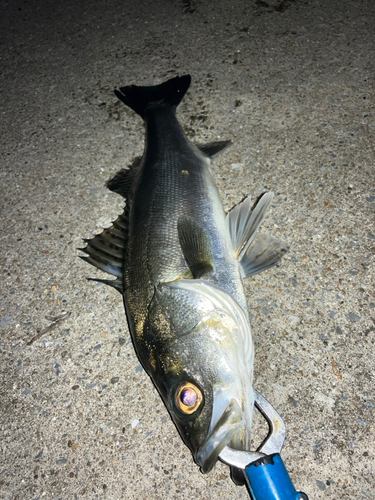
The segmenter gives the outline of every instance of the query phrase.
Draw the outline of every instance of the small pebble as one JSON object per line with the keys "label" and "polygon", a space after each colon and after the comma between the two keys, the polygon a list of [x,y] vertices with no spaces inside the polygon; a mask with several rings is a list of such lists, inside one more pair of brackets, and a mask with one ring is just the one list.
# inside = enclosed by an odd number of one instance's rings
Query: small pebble
{"label": "small pebble", "polygon": [[62,465],[67,463],[68,461],[68,459],[67,458],[64,458],[56,460],[56,464],[58,465]]}
{"label": "small pebble", "polygon": [[365,426],[367,425],[366,422],[360,419],[359,419],[354,422],[358,425]]}
{"label": "small pebble", "polygon": [[0,330],[6,327],[10,324],[13,319],[11,316],[5,316],[4,318],[0,319]]}
{"label": "small pebble", "polygon": [[298,325],[300,321],[300,318],[297,316],[292,315],[292,316],[289,317],[291,327],[294,327]]}
{"label": "small pebble", "polygon": [[358,315],[354,313],[349,313],[348,317],[351,322],[357,322],[359,321],[361,317]]}
{"label": "small pebble", "polygon": [[316,479],[316,483],[319,489],[323,491],[326,490],[326,485],[323,481],[317,480]]}

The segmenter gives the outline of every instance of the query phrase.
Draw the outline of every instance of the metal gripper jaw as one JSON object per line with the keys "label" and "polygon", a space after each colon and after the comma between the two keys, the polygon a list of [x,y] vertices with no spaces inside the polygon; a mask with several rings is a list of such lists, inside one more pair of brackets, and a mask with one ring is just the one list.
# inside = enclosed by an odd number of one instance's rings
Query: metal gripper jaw
{"label": "metal gripper jaw", "polygon": [[265,439],[255,452],[234,450],[228,446],[225,447],[219,456],[220,460],[225,463],[243,470],[244,475],[251,497],[255,500],[308,500],[307,494],[301,492],[297,492],[293,484],[281,458],[280,453],[284,443],[286,435],[286,427],[281,417],[275,409],[258,391],[254,390],[255,400],[255,406],[267,421],[269,426],[269,433]]}

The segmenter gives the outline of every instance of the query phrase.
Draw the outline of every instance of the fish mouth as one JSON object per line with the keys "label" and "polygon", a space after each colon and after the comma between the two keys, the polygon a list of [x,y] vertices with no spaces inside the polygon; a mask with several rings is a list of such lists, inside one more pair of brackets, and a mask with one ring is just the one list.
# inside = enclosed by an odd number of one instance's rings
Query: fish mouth
{"label": "fish mouth", "polygon": [[196,463],[200,466],[203,473],[206,473],[210,471],[218,460],[220,454],[226,445],[228,445],[241,426],[243,421],[241,408],[235,399],[231,399],[228,405],[218,421],[203,443],[199,448],[196,454]]}

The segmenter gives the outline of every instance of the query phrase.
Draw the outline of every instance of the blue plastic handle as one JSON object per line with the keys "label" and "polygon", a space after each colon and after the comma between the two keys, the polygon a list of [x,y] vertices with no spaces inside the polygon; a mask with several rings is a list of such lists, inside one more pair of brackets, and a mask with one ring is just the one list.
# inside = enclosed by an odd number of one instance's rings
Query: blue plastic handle
{"label": "blue plastic handle", "polygon": [[247,482],[251,494],[254,500],[308,500],[307,494],[301,492],[297,492],[293,484],[282,460],[280,454],[276,453],[277,454],[267,455],[250,464],[245,470],[245,478],[249,480]]}

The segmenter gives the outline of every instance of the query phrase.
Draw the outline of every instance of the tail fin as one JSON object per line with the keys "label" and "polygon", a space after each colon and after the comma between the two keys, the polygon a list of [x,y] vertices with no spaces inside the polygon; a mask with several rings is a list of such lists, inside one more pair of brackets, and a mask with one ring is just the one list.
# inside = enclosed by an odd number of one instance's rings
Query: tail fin
{"label": "tail fin", "polygon": [[116,90],[114,91],[117,97],[142,117],[144,117],[145,112],[150,105],[158,103],[167,103],[176,108],[184,96],[190,85],[191,79],[191,75],[185,75],[181,77],[176,77],[156,86],[144,87],[140,87],[134,85],[120,88],[120,91]]}

